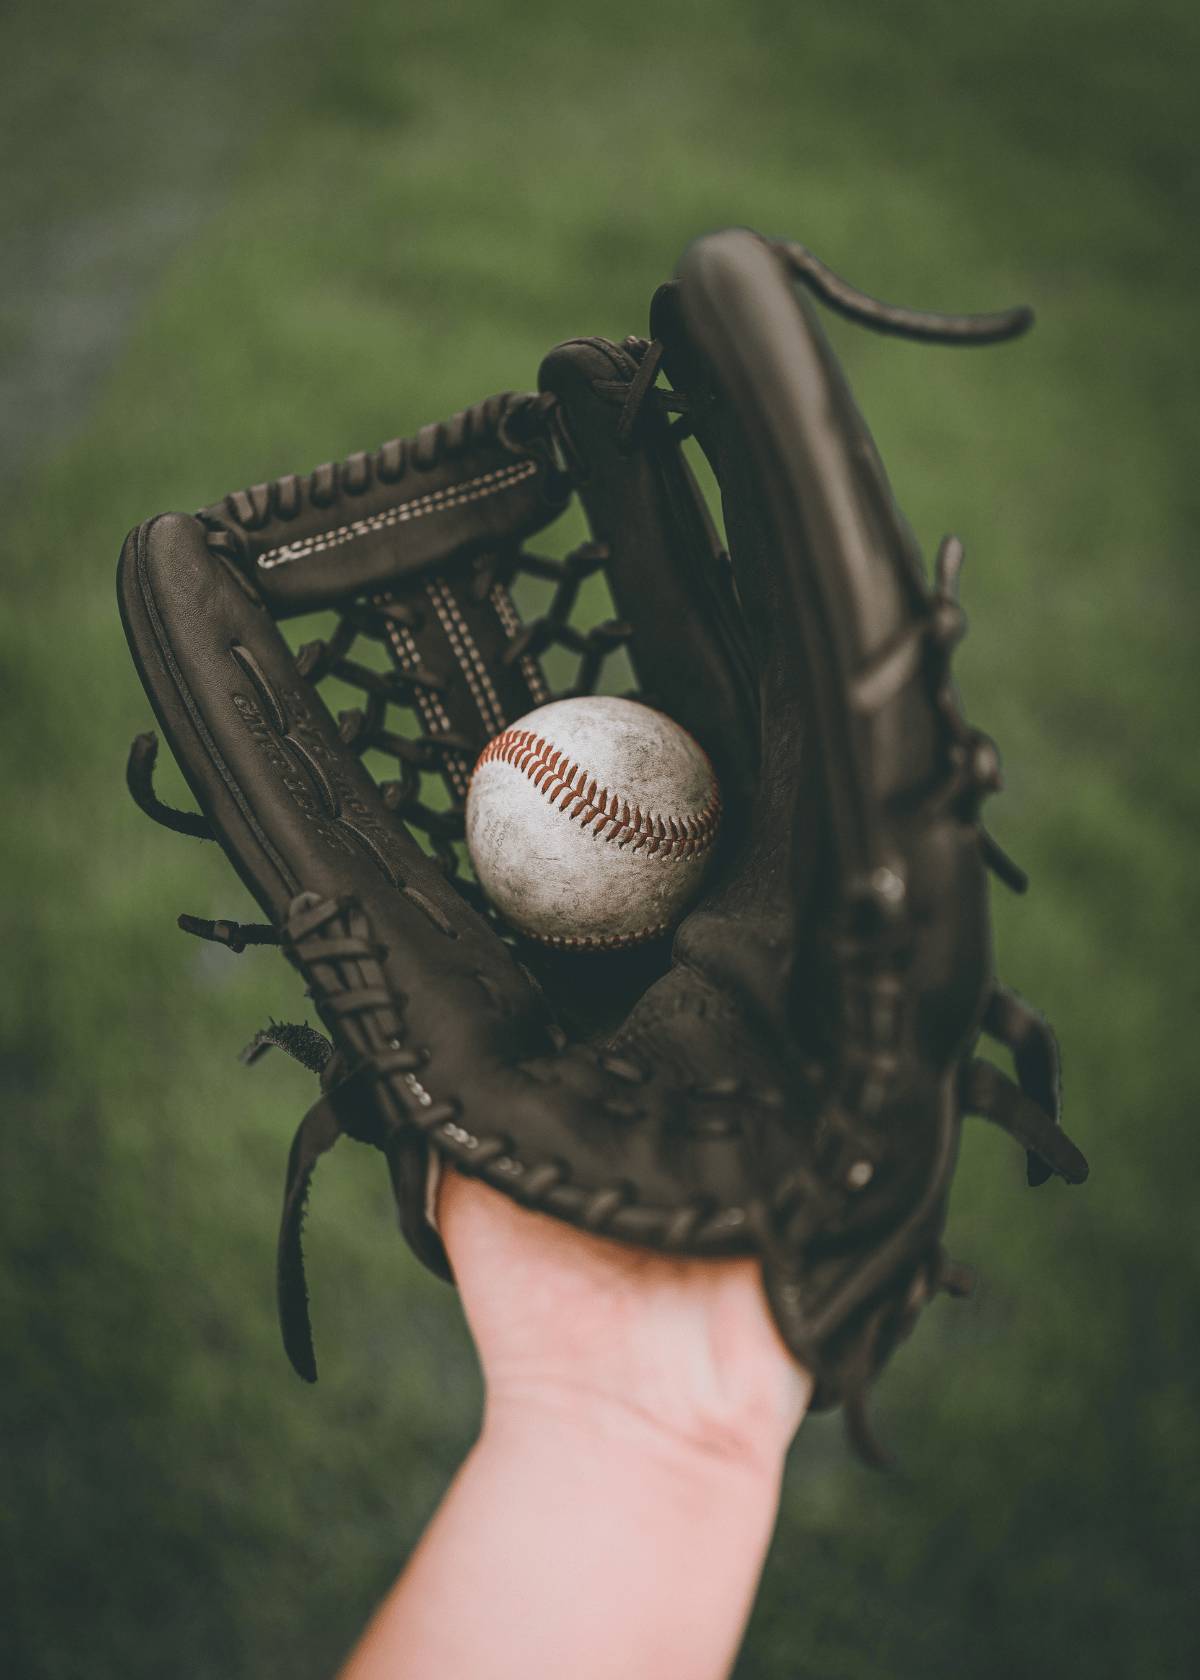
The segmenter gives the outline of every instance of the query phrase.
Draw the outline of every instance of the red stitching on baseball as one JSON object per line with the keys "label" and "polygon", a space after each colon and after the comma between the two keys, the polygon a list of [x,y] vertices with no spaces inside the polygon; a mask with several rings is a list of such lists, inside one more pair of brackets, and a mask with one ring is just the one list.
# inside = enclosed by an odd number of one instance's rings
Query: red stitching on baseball
{"label": "red stitching on baseball", "polygon": [[506,729],[489,742],[477,760],[473,774],[492,761],[504,762],[526,776],[550,803],[564,810],[571,805],[570,820],[582,817],[581,826],[604,840],[629,845],[659,859],[691,858],[709,849],[715,838],[721,810],[720,794],[716,787],[703,809],[678,816],[661,816],[633,807],[606,788],[600,788],[577,763],[566,763],[564,754],[530,729]]}

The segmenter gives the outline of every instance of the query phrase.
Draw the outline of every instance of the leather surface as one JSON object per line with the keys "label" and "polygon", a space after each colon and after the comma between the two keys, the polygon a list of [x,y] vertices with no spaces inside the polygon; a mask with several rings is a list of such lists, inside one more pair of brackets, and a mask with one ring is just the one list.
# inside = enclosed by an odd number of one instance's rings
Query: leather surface
{"label": "leather surface", "polygon": [[446,423],[427,426],[412,439],[395,439],[374,450],[227,495],[202,513],[208,526],[226,533],[226,547],[277,617],[311,610],[348,594],[386,586],[400,576],[440,569],[503,538],[529,533],[551,522],[562,510],[564,494],[548,461],[519,446],[504,428],[521,401],[508,392],[475,405]]}

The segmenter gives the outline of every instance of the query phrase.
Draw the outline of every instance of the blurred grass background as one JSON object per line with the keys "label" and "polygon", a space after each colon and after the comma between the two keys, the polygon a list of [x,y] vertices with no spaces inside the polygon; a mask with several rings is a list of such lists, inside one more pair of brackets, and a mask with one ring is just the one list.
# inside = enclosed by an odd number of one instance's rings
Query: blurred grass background
{"label": "blurred grass background", "polygon": [[1175,1675],[1198,1673],[1195,1185],[1197,816],[1195,271],[1198,252],[1194,77],[1200,18],[1181,0],[792,5],[777,1],[562,4],[357,0],[130,0],[121,6],[14,1],[0,23],[4,199],[0,214],[0,477],[4,478],[5,906],[0,1435],[0,1672],[43,1680],[329,1675],[420,1533],[476,1427],[481,1388],[453,1294],[423,1273],[398,1240],[379,1159],[346,1144],[322,1176],[308,1232],[322,1383],[300,1386],[279,1350],[271,1296],[274,1232],[287,1140],[310,1095],[308,1076],[280,1059],[248,1074],[235,1055],[258,1024],[298,1013],[291,975],[269,952],[236,958],[178,935],[173,916],[250,913],[219,854],[149,825],[123,792],[124,751],[149,718],[117,621],[112,570],[125,529],[145,516],[408,432],[495,389],[531,386],[541,354],[563,336],[644,331],[649,295],[696,233],[735,222],[800,239],[862,287],[896,301],[961,311],[1032,301],[1040,326],[1020,345],[978,353],[914,347],[832,326],[904,507],[930,552],[944,528],[968,540],[964,598],[975,629],[957,663],[969,717],[999,736],[1009,782],[989,821],[1035,881],[1028,901],[995,897],[1001,974],[1050,1013],[1063,1041],[1068,1127],[1094,1161],[1090,1185],[1023,1194],[1020,1151],[979,1125],[966,1134],[948,1241],[982,1270],[975,1299],[934,1308],[880,1385],[875,1414],[903,1469],[879,1478],[849,1459],[836,1420],[809,1420],[792,1451],[778,1533],[737,1673],[740,1680]]}

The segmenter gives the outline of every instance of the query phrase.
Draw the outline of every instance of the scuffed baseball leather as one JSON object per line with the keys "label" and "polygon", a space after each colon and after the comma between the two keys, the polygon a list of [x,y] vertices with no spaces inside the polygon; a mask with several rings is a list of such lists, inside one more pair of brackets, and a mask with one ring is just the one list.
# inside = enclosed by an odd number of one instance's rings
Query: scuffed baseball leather
{"label": "scuffed baseball leather", "polygon": [[[157,721],[195,796],[198,814],[171,812],[152,793],[153,737],[135,742],[129,782],[143,808],[173,828],[216,837],[267,917],[261,928],[182,921],[234,948],[276,940],[305,983],[328,1038],[305,1026],[270,1028],[252,1048],[284,1047],[320,1073],[321,1094],[299,1129],[287,1168],[278,1293],[286,1349],[302,1376],[316,1377],[300,1248],[300,1222],[316,1162],[345,1133],[386,1155],[405,1237],[427,1267],[451,1275],[425,1196],[431,1155],[539,1210],[613,1239],[680,1254],[760,1256],[768,1301],[789,1350],[815,1375],[817,1407],[845,1404],[857,1446],[878,1460],[862,1411],[867,1386],[935,1290],[960,1286],[940,1244],[963,1114],[986,1113],[1029,1150],[1031,1180],[1086,1177],[1087,1164],[1059,1127],[1057,1050],[1042,1018],[994,981],[986,866],[1022,882],[978,825],[980,799],[999,782],[994,746],[962,722],[948,656],[964,625],[953,595],[960,549],[945,544],[932,587],[833,353],[797,278],[866,326],[957,343],[1012,336],[1024,319],[929,317],[872,303],[797,248],[732,229],[697,241],[653,302],[650,340],[573,339],[546,356],[535,395],[494,397],[413,439],[136,527],[124,544],[118,581],[124,627]],[[549,953],[503,929],[464,876],[456,849],[470,764],[490,736],[552,694],[541,656],[557,646],[577,655],[585,689],[615,646],[626,648],[641,697],[675,717],[710,754],[726,803],[709,887],[670,940],[611,955]],[[592,538],[556,569],[522,548],[575,494]],[[719,481],[729,545],[727,556],[679,445],[692,431]],[[602,571],[618,617],[581,632],[568,622],[579,589]],[[293,653],[279,625],[322,606],[342,615],[333,637]],[[553,580],[551,608],[522,626],[508,588],[523,573]],[[362,687],[365,704],[334,721],[318,688],[332,674]],[[983,1031],[1014,1048],[1018,1084],[972,1054]],[[393,754],[398,777],[377,784],[360,754]],[[430,808],[421,778],[438,773],[449,809]],[[404,703],[425,733],[394,729],[391,708]],[[359,640],[381,653],[382,664],[358,661]]]}

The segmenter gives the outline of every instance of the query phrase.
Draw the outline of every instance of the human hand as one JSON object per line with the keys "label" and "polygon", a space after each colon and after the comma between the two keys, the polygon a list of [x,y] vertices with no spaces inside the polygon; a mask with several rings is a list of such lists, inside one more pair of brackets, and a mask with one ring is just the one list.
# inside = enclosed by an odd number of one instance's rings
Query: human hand
{"label": "human hand", "polygon": [[597,1425],[776,1473],[807,1406],[813,1383],[787,1352],[768,1311],[757,1262],[751,1257],[718,1260],[664,1255],[619,1244],[522,1208],[486,1185],[448,1169],[438,1189],[437,1217],[485,1376],[488,1418],[534,1410],[594,1414]]}
{"label": "human hand", "polygon": [[570,1673],[578,1680],[649,1680],[666,1673],[684,1680],[722,1680],[729,1672],[752,1605],[775,1518],[784,1456],[811,1396],[811,1380],[788,1355],[769,1315],[755,1260],[674,1258],[617,1244],[525,1209],[480,1182],[446,1169],[436,1190],[435,1211],[485,1376],[484,1429],[419,1546],[343,1672],[342,1680],[415,1680],[468,1673],[486,1680]]}

